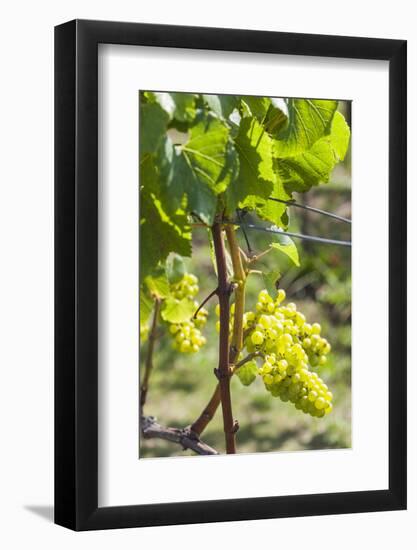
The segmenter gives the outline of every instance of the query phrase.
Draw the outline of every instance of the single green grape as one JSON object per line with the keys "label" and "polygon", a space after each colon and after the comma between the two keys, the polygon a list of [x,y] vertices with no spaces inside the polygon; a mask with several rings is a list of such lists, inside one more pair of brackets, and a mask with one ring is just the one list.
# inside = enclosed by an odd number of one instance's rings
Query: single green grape
{"label": "single green grape", "polygon": [[260,345],[263,343],[264,339],[264,338],[263,334],[259,331],[255,331],[252,335],[251,337],[252,343],[256,345]]}

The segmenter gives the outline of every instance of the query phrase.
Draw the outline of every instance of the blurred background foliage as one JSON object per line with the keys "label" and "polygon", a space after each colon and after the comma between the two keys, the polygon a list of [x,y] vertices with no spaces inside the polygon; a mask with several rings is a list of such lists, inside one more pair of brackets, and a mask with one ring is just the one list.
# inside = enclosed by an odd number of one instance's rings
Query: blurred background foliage
{"label": "blurred background foliage", "polygon": [[[326,364],[316,370],[333,393],[334,408],[331,414],[323,418],[314,418],[299,411],[290,403],[284,403],[268,394],[260,377],[249,387],[244,387],[235,376],[231,381],[233,413],[240,425],[236,438],[238,453],[346,448],[351,447],[351,248],[296,239],[301,266],[296,267],[282,254],[270,252],[257,265],[256,269],[278,270],[283,274],[278,285],[286,290],[287,301],[294,301],[310,322],[319,322],[322,326],[322,335],[333,345]],[[146,407],[146,414],[154,415],[162,425],[181,428],[190,424],[199,416],[212,394],[216,381],[213,370],[218,364],[218,335],[215,329],[216,316],[214,310],[217,301],[214,297],[206,306],[209,311],[208,322],[203,332],[208,342],[197,354],[181,354],[173,350],[165,327],[160,327],[154,355],[154,365]],[[351,146],[345,160],[335,167],[330,183],[312,188],[306,195],[294,193],[296,201],[351,218]],[[351,225],[290,206],[290,231],[342,240],[351,240]],[[207,235],[205,228],[194,228],[193,233],[193,257],[186,260],[188,271],[198,275],[200,291],[196,299],[201,301],[216,287],[216,279],[210,255]],[[182,451],[178,445],[157,439],[140,440],[140,457],[156,457],[194,455],[191,451]],[[203,440],[223,454],[224,442],[221,408],[203,433]],[[247,281],[247,311],[255,307],[257,293],[264,287],[261,275],[252,274]],[[247,230],[250,245],[257,252],[267,249],[270,241],[269,234]],[[339,102],[339,108],[351,128],[351,102]],[[147,343],[143,343],[140,352],[140,366],[144,364]],[[247,250],[242,231],[237,231],[242,250]]]}

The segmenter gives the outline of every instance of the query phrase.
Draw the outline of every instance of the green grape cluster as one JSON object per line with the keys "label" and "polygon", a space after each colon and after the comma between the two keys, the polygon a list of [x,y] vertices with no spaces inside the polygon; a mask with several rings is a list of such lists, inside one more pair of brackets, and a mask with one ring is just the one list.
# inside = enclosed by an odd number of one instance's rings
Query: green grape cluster
{"label": "green grape cluster", "polygon": [[194,320],[190,320],[179,324],[171,324],[169,329],[174,338],[173,343],[173,348],[183,353],[195,353],[206,343],[206,339],[201,332],[196,326]]}
{"label": "green grape cluster", "polygon": [[279,397],[283,402],[291,401],[297,409],[316,417],[321,417],[331,412],[332,408],[332,394],[316,372],[310,372],[309,366],[325,365],[331,347],[325,338],[320,336],[321,327],[318,323],[308,324],[304,315],[297,311],[296,305],[292,303],[281,305],[286,296],[285,291],[280,289],[275,300],[263,289],[259,294],[255,312],[249,312],[244,315],[245,343],[248,352],[261,351],[264,355],[264,362],[259,372],[263,379],[266,389],[274,396]]}
{"label": "green grape cluster", "polygon": [[196,296],[199,290],[198,282],[198,278],[193,274],[189,273],[185,273],[182,279],[178,282],[170,285],[170,290],[173,297],[179,300],[184,298],[188,298],[192,299]]}
{"label": "green grape cluster", "polygon": [[[201,308],[198,312],[197,317],[181,323],[170,323],[169,331],[173,338],[172,345],[174,349],[183,353],[196,353],[200,348],[206,344],[206,338],[202,335],[201,330],[207,322],[208,312],[205,308]],[[173,296],[179,300],[187,298],[192,300],[199,290],[198,279],[194,274],[186,273],[179,283],[172,284],[170,289]],[[199,305],[197,301],[193,301],[196,311]]]}

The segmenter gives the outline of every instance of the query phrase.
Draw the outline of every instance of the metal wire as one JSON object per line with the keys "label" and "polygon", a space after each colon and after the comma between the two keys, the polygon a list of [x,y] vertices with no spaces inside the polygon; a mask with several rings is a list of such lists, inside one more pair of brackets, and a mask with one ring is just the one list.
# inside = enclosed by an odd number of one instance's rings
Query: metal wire
{"label": "metal wire", "polygon": [[281,199],[270,197],[269,196],[269,200],[286,204],[289,206],[294,206],[305,210],[314,212],[337,220],[342,222],[351,224],[353,222],[349,219],[330,212],[313,207],[301,204],[294,201],[288,201]]}
{"label": "metal wire", "polygon": [[283,236],[287,235],[292,237],[310,241],[319,242],[323,244],[330,244],[343,246],[347,246],[351,247],[351,242],[331,239],[320,237],[295,233],[288,231],[281,231],[272,227],[265,227],[259,226],[252,224],[244,224],[233,222],[222,222],[225,223],[229,223],[236,226],[240,226],[244,225],[245,229],[251,229],[264,232],[276,234]]}

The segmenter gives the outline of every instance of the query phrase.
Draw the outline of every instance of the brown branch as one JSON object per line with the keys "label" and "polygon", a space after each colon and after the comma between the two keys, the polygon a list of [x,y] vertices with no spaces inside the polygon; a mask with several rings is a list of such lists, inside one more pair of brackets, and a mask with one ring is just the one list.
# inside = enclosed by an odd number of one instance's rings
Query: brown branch
{"label": "brown branch", "polygon": [[200,455],[218,455],[217,451],[202,441],[189,427],[181,429],[168,427],[165,427],[159,424],[153,416],[142,416],[141,421],[142,425],[141,430],[143,437],[146,439],[156,438],[169,441],[181,445],[184,450],[189,449]]}
{"label": "brown branch", "polygon": [[[246,274],[242,259],[243,251],[239,248],[233,227],[228,225],[225,229],[231,254],[232,263],[234,272],[234,277],[237,282],[235,294],[235,307],[233,333],[229,356],[229,362],[233,364],[237,359],[243,348],[243,342],[245,335],[243,331],[243,316],[245,305],[245,290]],[[200,435],[205,429],[214,416],[220,404],[220,384],[217,384],[213,393],[208,403],[201,414],[192,425],[191,427],[194,432]]]}
{"label": "brown branch", "polygon": [[231,286],[227,278],[227,271],[225,247],[221,224],[216,221],[212,228],[213,243],[217,267],[218,281],[218,287],[217,291],[220,308],[219,360],[218,367],[216,374],[219,380],[220,390],[220,398],[222,406],[223,420],[223,425],[225,436],[227,454],[233,454],[236,452],[235,445],[235,439],[236,425],[233,418],[232,409],[230,387],[229,352],[229,339],[230,301]]}
{"label": "brown branch", "polygon": [[193,318],[196,318],[198,313],[205,304],[215,295],[217,295],[218,291],[218,289],[216,288],[204,299],[198,307],[193,316]]}
{"label": "brown branch", "polygon": [[269,247],[269,248],[262,252],[252,255],[248,263],[248,264],[252,264],[254,263],[266,255],[271,252],[272,248],[273,247]]}
{"label": "brown branch", "polygon": [[220,387],[219,383],[217,383],[214,391],[208,403],[200,415],[191,426],[192,431],[197,434],[200,435],[204,430],[214,416],[217,410],[220,403]]}
{"label": "brown branch", "polygon": [[155,300],[153,317],[150,331],[149,335],[147,355],[146,358],[144,375],[141,386],[140,399],[140,404],[141,412],[145,404],[149,385],[149,381],[150,377],[153,367],[153,355],[155,340],[156,340],[157,324],[160,308],[161,300],[157,298]]}
{"label": "brown branch", "polygon": [[255,351],[257,352],[250,353],[244,358],[233,366],[233,373],[234,373],[242,366],[253,359],[257,357],[265,357],[264,353],[260,351]]}

